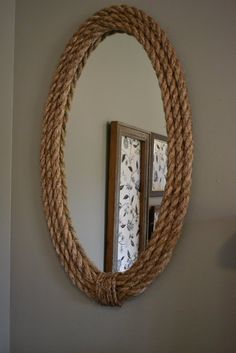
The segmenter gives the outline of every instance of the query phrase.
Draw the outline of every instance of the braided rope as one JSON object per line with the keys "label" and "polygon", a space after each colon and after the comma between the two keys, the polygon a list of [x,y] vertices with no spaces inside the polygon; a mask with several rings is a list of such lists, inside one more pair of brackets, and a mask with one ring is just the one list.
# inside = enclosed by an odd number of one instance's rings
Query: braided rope
{"label": "braided rope", "polygon": [[[44,209],[52,241],[61,263],[73,283],[90,297],[105,305],[120,305],[129,297],[141,293],[164,269],[170,260],[180,234],[184,217],[186,213],[190,194],[193,151],[191,115],[186,86],[180,64],[176,57],[175,52],[164,32],[154,20],[142,11],[125,5],[120,5],[103,9],[87,20],[72,37],[65,49],[54,76],[48,98],[44,116],[41,146],[41,178]],[[105,37],[117,32],[122,32],[134,36],[146,51],[158,78],[161,91],[165,114],[168,139],[168,168],[167,181],[157,226],[155,234],[144,251],[140,255],[138,259],[129,270],[123,273],[102,273],[88,258],[77,238],[72,224],[67,205],[67,192],[64,161],[64,149],[67,121],[75,85],[90,54]]]}

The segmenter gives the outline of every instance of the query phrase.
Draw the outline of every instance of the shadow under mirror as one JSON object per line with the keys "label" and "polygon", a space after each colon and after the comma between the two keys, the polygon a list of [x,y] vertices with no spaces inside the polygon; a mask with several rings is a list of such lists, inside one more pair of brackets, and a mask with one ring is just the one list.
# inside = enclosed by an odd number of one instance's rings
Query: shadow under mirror
{"label": "shadow under mirror", "polygon": [[108,272],[122,272],[127,270],[135,261],[150,239],[155,228],[165,184],[165,179],[167,171],[167,146],[165,118],[159,85],[150,61],[141,45],[132,37],[125,34],[115,34],[106,38],[90,56],[76,87],[69,116],[65,149],[65,164],[68,192],[68,203],[73,225],[81,244],[88,256],[100,270]]}

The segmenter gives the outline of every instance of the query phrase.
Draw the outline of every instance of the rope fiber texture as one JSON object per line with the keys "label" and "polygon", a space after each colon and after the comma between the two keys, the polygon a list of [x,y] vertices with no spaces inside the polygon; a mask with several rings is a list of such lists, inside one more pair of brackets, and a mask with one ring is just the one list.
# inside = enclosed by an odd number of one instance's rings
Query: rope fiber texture
{"label": "rope fiber texture", "polygon": [[[56,70],[47,100],[43,122],[41,145],[41,179],[44,210],[53,245],[61,263],[74,285],[101,304],[114,306],[121,305],[128,298],[143,292],[146,288],[165,268],[170,260],[179,237],[189,201],[191,181],[193,150],[191,115],[186,86],[180,64],[176,57],[175,51],[160,26],[149,16],[142,11],[125,5],[108,7],[98,12],[84,23],[73,36],[64,50]],[[90,54],[105,37],[118,32],[134,36],[146,51],[159,81],[165,113],[168,142],[168,166],[167,181],[161,207],[156,231],[147,247],[140,255],[138,259],[129,270],[123,273],[105,273],[100,271],[90,260],[81,246],[73,228],[67,205],[67,192],[64,159],[64,150],[67,121],[74,90],[77,81]]]}

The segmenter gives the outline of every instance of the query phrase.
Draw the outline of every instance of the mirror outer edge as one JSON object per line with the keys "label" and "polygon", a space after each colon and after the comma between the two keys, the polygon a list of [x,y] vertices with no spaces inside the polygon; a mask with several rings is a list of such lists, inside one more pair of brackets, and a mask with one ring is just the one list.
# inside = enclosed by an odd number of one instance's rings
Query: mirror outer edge
{"label": "mirror outer edge", "polygon": [[[180,236],[183,222],[188,206],[190,194],[193,153],[193,147],[191,113],[186,86],[181,67],[174,50],[164,32],[155,21],[141,10],[125,5],[108,7],[98,12],[84,23],[73,36],[66,47],[57,67],[50,90],[44,114],[40,156],[42,195],[45,214],[52,241],[61,263],[74,285],[96,301],[104,305],[119,306],[128,298],[143,292],[152,281],[163,271],[170,260],[174,249]],[[67,193],[64,160],[64,149],[67,119],[75,85],[90,54],[105,37],[117,32],[122,32],[134,36],[146,51],[158,78],[164,107],[168,140],[168,170],[166,186],[162,202],[156,232],[147,247],[129,270],[123,273],[105,273],[100,271],[87,256],[80,243],[73,228],[67,204]]]}

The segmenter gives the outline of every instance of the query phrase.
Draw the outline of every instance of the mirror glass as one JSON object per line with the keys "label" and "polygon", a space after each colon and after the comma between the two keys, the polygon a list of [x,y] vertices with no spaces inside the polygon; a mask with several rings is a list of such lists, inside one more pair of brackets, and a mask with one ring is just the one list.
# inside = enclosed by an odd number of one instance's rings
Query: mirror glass
{"label": "mirror glass", "polygon": [[[68,121],[65,151],[65,164],[68,192],[68,203],[73,225],[81,244],[89,257],[101,271],[125,271],[131,266],[147,243],[151,236],[157,219],[165,182],[166,168],[166,128],[161,93],[155,73],[144,49],[134,38],[125,34],[114,34],[103,41],[90,56],[75,89]],[[112,206],[112,190],[118,190],[115,201]],[[112,173],[109,169],[109,162],[116,166],[116,170]],[[113,242],[109,233],[113,233]],[[119,142],[115,137],[119,134]],[[111,218],[115,213],[115,219]]]}

